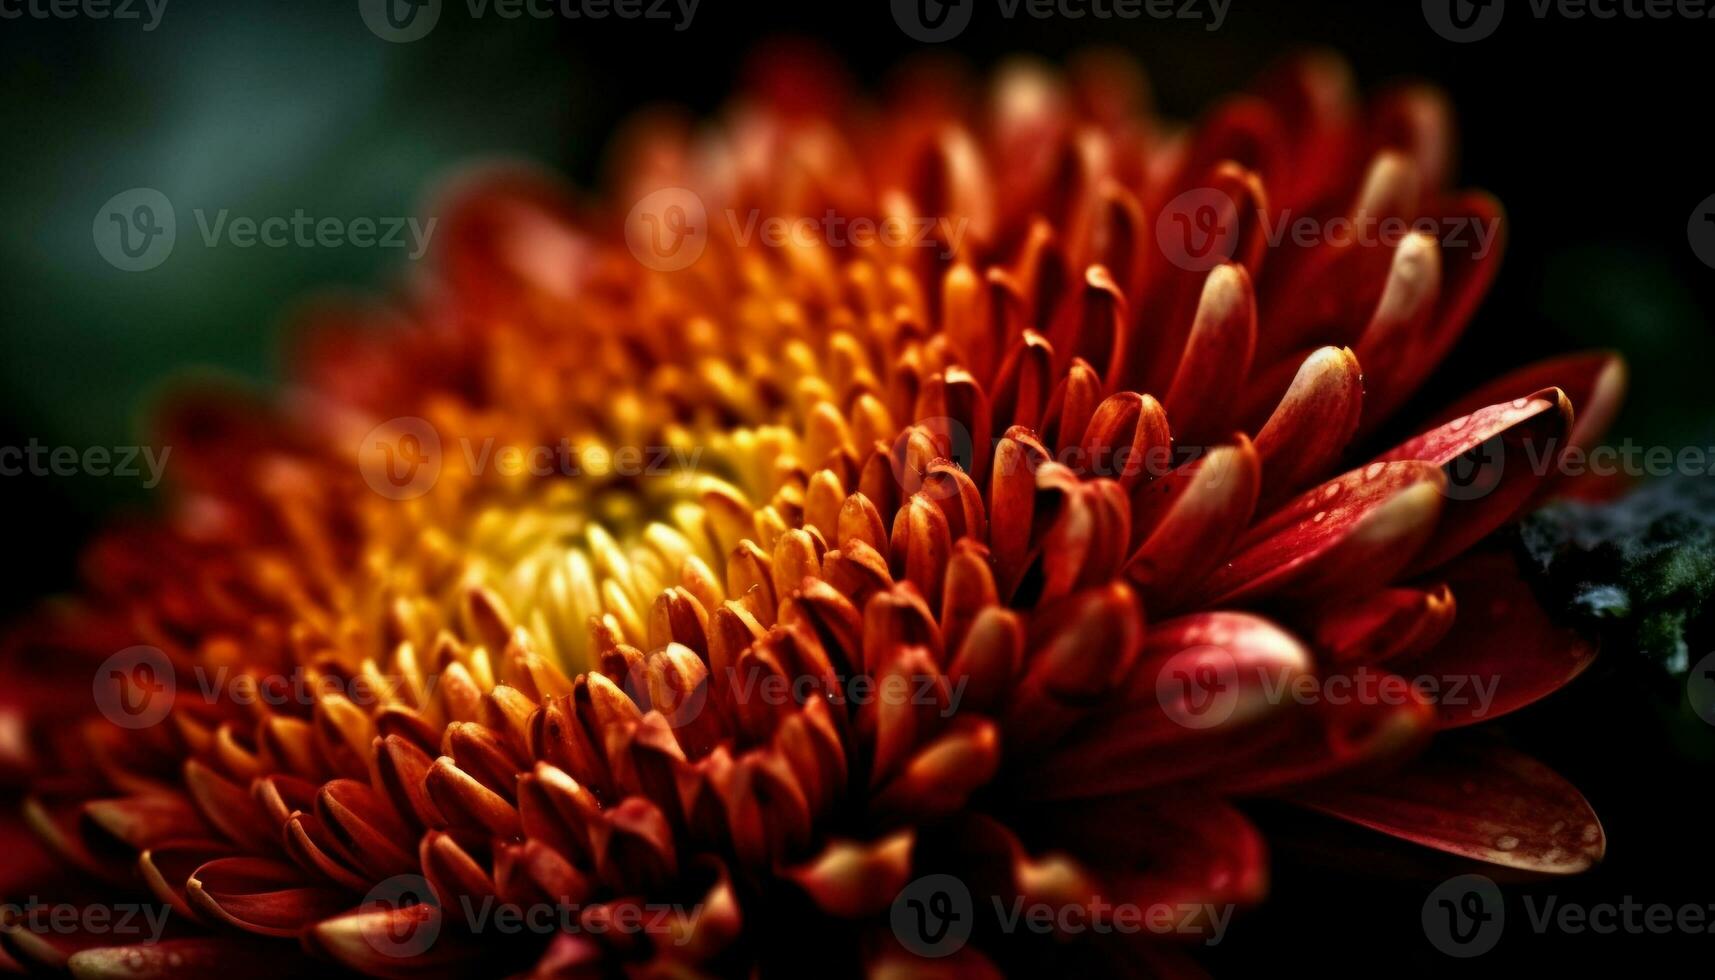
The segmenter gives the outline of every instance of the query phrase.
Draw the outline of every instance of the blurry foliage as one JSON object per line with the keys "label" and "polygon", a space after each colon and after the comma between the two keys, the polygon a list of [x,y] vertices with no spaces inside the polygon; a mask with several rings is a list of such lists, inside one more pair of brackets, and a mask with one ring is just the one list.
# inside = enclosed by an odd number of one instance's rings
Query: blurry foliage
{"label": "blurry foliage", "polygon": [[[535,23],[485,22],[479,30],[440,30],[413,45],[388,45],[366,32],[352,4],[235,5],[175,0],[154,32],[115,22],[7,21],[0,67],[0,128],[7,136],[6,180],[0,183],[0,260],[6,269],[5,303],[0,305],[0,369],[7,440],[84,446],[127,444],[140,437],[138,419],[160,383],[192,365],[210,365],[261,381],[271,379],[282,320],[304,301],[306,288],[383,289],[409,272],[404,249],[205,246],[194,210],[235,216],[400,217],[419,214],[425,193],[464,162],[504,155],[564,163],[572,134],[589,128],[572,93],[586,89],[550,31]],[[91,244],[92,217],[110,195],[137,186],[157,188],[174,203],[178,232],[173,254],[159,268],[132,274],[107,266]],[[130,490],[121,479],[57,480],[55,484],[90,505]]]}
{"label": "blurry foliage", "polygon": [[1611,655],[1643,658],[1677,678],[1707,649],[1715,584],[1715,482],[1705,477],[1682,477],[1651,482],[1618,502],[1599,504],[1571,501],[1556,502],[1531,515],[1519,528],[1519,544],[1545,598],[1586,631],[1602,636]]}

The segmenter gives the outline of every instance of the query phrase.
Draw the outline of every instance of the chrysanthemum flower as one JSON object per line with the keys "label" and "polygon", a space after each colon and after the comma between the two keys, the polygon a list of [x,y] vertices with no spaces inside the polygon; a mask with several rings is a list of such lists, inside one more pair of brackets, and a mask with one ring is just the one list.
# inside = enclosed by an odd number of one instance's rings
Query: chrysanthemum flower
{"label": "chrysanthemum flower", "polygon": [[[1451,189],[1450,113],[1437,92],[1408,86],[1359,105],[1344,67],[1326,57],[1295,62],[1188,128],[1155,118],[1135,68],[1095,57],[1059,77],[1030,66],[1008,69],[979,97],[955,74],[915,73],[885,105],[861,104],[802,61],[786,61],[711,130],[653,117],[623,143],[616,183],[595,207],[521,171],[469,180],[448,199],[432,269],[386,305],[318,310],[283,400],[189,395],[165,413],[177,489],[164,518],[110,534],[90,554],[88,589],[15,633],[0,687],[0,752],[31,832],[77,874],[58,878],[29,859],[7,873],[7,890],[97,904],[144,896],[173,910],[160,944],[7,922],[5,947],[16,961],[91,974],[292,970],[304,954],[372,973],[637,970],[685,976],[816,962],[856,973],[930,964],[961,973],[1083,961],[1174,971],[1201,915],[1265,897],[1266,843],[1244,809],[1263,796],[1321,813],[1329,844],[1387,836],[1511,870],[1574,873],[1601,857],[1603,831],[1578,792],[1536,761],[1453,730],[1523,707],[1573,678],[1595,651],[1541,612],[1492,533],[1554,488],[1554,454],[1594,441],[1616,406],[1624,372],[1611,355],[1568,356],[1511,374],[1427,415],[1411,398],[1466,329],[1500,254],[1435,230],[1500,227],[1492,199]],[[1020,902],[1061,912],[1046,935],[995,921]],[[1081,928],[1119,905],[1166,917],[1143,930]],[[508,931],[482,909],[564,911]],[[1301,217],[1321,236],[1278,232]]]}

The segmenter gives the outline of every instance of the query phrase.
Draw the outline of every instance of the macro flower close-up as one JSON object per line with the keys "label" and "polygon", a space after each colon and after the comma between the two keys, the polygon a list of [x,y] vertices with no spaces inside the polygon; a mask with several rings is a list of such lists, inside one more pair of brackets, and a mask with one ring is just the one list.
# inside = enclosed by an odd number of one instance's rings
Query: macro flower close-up
{"label": "macro flower close-up", "polygon": [[[799,40],[751,46],[730,86],[687,108],[649,103],[607,128],[595,175],[575,179],[523,154],[474,153],[411,190],[425,201],[410,217],[329,218],[291,204],[223,211],[213,195],[107,190],[92,231],[106,276],[158,278],[221,248],[324,252],[398,240],[409,267],[339,294],[296,289],[271,383],[175,371],[145,405],[144,505],[100,508],[68,582],[22,580],[0,651],[0,969],[93,977],[266,976],[345,971],[372,976],[1247,975],[1273,954],[1381,969],[1303,947],[1309,906],[1397,920],[1438,975],[1522,932],[1579,932],[1533,904],[1544,890],[1596,921],[1625,885],[1604,885],[1604,857],[1629,845],[1572,776],[1628,768],[1618,752],[1571,752],[1557,728],[1672,685],[1715,724],[1715,692],[1697,687],[1704,556],[1692,501],[1661,504],[1628,533],[1613,530],[1647,479],[1607,466],[1631,381],[1653,405],[1657,357],[1629,367],[1624,329],[1543,341],[1484,312],[1518,231],[1498,196],[1464,186],[1462,161],[1506,150],[1461,139],[1460,106],[1435,82],[1358,72],[1326,46],[1284,43],[1182,114],[1157,107],[1180,83],[1094,33],[1050,56],[905,57],[878,76],[854,78],[833,50]],[[417,6],[360,4],[359,42],[411,51]],[[30,439],[15,468],[43,479],[96,464]],[[941,28],[895,9],[906,51]],[[1604,565],[1612,549],[1661,539],[1648,556]]]}

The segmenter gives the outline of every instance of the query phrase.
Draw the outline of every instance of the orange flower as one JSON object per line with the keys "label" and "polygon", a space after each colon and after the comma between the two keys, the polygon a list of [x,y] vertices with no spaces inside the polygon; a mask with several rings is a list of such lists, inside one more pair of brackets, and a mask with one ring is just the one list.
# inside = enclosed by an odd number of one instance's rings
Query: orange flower
{"label": "orange flower", "polygon": [[[655,117],[624,143],[612,205],[585,210],[549,180],[513,170],[470,180],[447,199],[433,268],[387,305],[316,311],[284,399],[188,395],[164,418],[178,489],[164,519],[111,533],[91,554],[87,590],[15,632],[4,663],[0,769],[26,793],[25,823],[85,883],[57,885],[84,904],[140,888],[173,914],[158,944],[87,929],[39,930],[17,913],[0,930],[18,962],[81,970],[290,971],[311,954],[369,973],[630,968],[684,976],[825,961],[877,971],[928,956],[952,972],[1107,961],[1183,966],[1170,932],[1203,935],[1266,892],[1265,840],[1240,808],[1270,796],[1449,854],[1533,872],[1577,872],[1601,857],[1604,835],[1579,793],[1539,764],[1486,742],[1428,736],[1514,711],[1572,679],[1595,652],[1539,610],[1491,533],[1553,489],[1554,453],[1594,441],[1618,404],[1624,371],[1611,355],[1568,356],[1505,377],[1404,431],[1396,417],[1459,337],[1495,273],[1500,210],[1487,196],[1450,190],[1449,111],[1435,91],[1406,87],[1357,105],[1344,67],[1323,57],[1292,63],[1188,129],[1156,118],[1129,63],[1093,57],[1060,78],[1030,66],[1008,68],[981,99],[954,73],[918,72],[885,107],[859,104],[811,62],[786,59],[712,132]],[[10,894],[42,893],[56,878],[27,860],[0,882]],[[998,911],[1048,909],[1038,929]]]}

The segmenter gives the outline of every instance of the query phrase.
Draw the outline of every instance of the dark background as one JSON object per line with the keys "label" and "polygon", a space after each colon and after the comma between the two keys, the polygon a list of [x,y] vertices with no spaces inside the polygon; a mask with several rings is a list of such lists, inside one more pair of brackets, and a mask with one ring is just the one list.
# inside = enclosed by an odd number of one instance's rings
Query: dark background
{"label": "dark background", "polygon": [[[382,249],[202,248],[188,209],[227,207],[244,214],[405,215],[438,177],[471,158],[519,155],[549,163],[586,188],[596,180],[608,136],[637,107],[664,101],[714,111],[759,42],[785,34],[821,39],[863,84],[877,84],[898,61],[925,49],[896,28],[885,0],[789,4],[703,0],[686,32],[659,21],[471,20],[461,0],[449,0],[433,33],[414,44],[386,44],[365,30],[353,0],[294,3],[170,0],[160,27],[146,34],[138,22],[0,20],[0,445],[125,445],[137,441],[138,421],[164,378],[206,366],[266,384],[275,374],[276,333],[287,311],[319,289],[384,288],[402,275],[402,254]],[[1461,126],[1460,182],[1494,191],[1508,207],[1510,247],[1497,285],[1437,385],[1454,388],[1550,352],[1597,345],[1622,349],[1634,370],[1629,406],[1613,437],[1673,445],[1700,442],[1715,407],[1711,335],[1715,274],[1692,254],[1685,229],[1695,207],[1715,190],[1707,149],[1708,80],[1715,21],[1534,19],[1525,0],[1514,0],[1497,35],[1469,46],[1434,35],[1413,0],[1341,3],[1234,0],[1222,31],[1183,21],[1002,20],[987,0],[952,49],[982,67],[1021,51],[1055,60],[1090,45],[1118,46],[1142,59],[1164,113],[1189,118],[1286,52],[1328,45],[1347,55],[1366,89],[1406,75],[1431,80],[1451,92]],[[1680,689],[1612,652],[1565,697],[1508,719],[1507,731],[1588,791],[1610,834],[1609,862],[1588,877],[1527,887],[1577,902],[1713,903],[1705,804],[1715,730],[1688,721]],[[1631,961],[1654,973],[1672,946],[1706,967],[1715,937],[1530,936],[1514,890],[1507,933],[1497,951],[1469,964],[1446,959],[1424,940],[1417,913],[1429,885],[1333,871],[1279,857],[1273,902],[1240,923],[1245,935],[1210,958],[1220,974],[1293,968],[1369,975],[1562,969]],[[113,507],[148,509],[154,495],[120,478],[0,477],[10,555],[0,566],[0,613],[74,582],[77,545]],[[179,242],[167,264],[144,274],[121,273],[100,260],[90,241],[91,218],[109,196],[132,186],[158,187],[178,206]]]}

